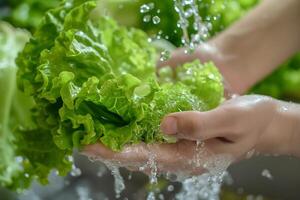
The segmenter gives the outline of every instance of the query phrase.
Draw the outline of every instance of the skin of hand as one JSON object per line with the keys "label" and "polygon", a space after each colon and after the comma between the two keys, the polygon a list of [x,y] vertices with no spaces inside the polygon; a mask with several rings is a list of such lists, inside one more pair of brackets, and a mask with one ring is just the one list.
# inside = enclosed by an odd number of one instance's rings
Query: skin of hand
{"label": "skin of hand", "polygon": [[[97,144],[88,146],[84,149],[83,154],[102,160],[114,162],[131,170],[137,170],[146,164],[150,156],[154,154],[159,172],[183,172],[189,174],[201,174],[206,170],[202,167],[195,164],[197,156],[202,156],[200,160],[206,161],[216,155],[229,155],[233,162],[245,158],[248,152],[252,150],[262,153],[300,156],[300,135],[295,133],[300,132],[300,110],[299,105],[287,103],[263,96],[251,95],[234,98],[226,101],[220,106],[213,110],[205,112],[190,111],[170,114],[163,119],[161,126],[161,130],[166,134],[177,138],[179,142],[172,144],[140,144],[128,146],[121,152],[113,152],[101,144]],[[204,145],[200,154],[197,146],[197,141],[203,141]]]}

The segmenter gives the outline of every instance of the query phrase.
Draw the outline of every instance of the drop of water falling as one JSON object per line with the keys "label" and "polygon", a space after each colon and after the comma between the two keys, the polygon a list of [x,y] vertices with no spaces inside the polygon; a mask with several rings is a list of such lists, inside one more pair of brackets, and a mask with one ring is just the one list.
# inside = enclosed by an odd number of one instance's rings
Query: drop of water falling
{"label": "drop of water falling", "polygon": [[74,162],[74,160],[73,156],[69,155],[65,158],[70,162]]}
{"label": "drop of water falling", "polygon": [[128,180],[131,180],[132,178],[132,172],[129,172],[128,176]]}
{"label": "drop of water falling", "polygon": [[80,200],[91,200],[93,199],[89,197],[90,192],[88,188],[86,187],[84,187],[80,186],[76,188],[76,191],[78,195],[79,199]]}
{"label": "drop of water falling", "polygon": [[[183,46],[184,46],[190,49],[191,53],[198,45],[202,43],[208,38],[209,34],[209,28],[208,24],[203,22],[201,17],[198,12],[198,5],[196,1],[197,0],[173,0],[174,2],[175,11],[178,13],[179,19],[177,23],[177,27],[181,29],[183,34],[181,39]],[[190,21],[194,22],[191,24],[194,32],[197,32],[194,34],[189,34]]]}
{"label": "drop of water falling", "polygon": [[160,23],[160,18],[158,16],[154,16],[152,19],[153,24],[155,24],[155,25]]}
{"label": "drop of water falling", "polygon": [[157,184],[157,165],[155,160],[156,156],[154,154],[150,153],[149,159],[147,163],[147,164],[149,167],[151,171],[150,174],[149,178],[150,182],[150,184]]}
{"label": "drop of water falling", "polygon": [[174,191],[174,186],[172,185],[170,185],[167,187],[167,191],[171,192]]}
{"label": "drop of water falling", "polygon": [[73,164],[72,167],[72,169],[70,173],[71,176],[76,177],[80,176],[82,173],[80,169],[78,168]]}
{"label": "drop of water falling", "polygon": [[250,150],[250,151],[246,153],[246,158],[249,159],[255,154],[255,149],[254,149]]}
{"label": "drop of water falling", "polygon": [[17,163],[22,163],[24,159],[22,158],[24,157],[19,156],[18,155],[15,159]]}
{"label": "drop of water falling", "polygon": [[153,192],[149,192],[147,196],[147,200],[155,200],[156,198],[155,197],[155,193]]}
{"label": "drop of water falling", "polygon": [[116,196],[116,198],[120,198],[122,192],[125,188],[124,180],[120,173],[119,168],[111,163],[107,162],[105,162],[106,166],[111,170],[111,174],[113,175],[115,183],[114,181],[114,188]]}
{"label": "drop of water falling", "polygon": [[97,172],[97,177],[102,177],[107,171],[106,167],[104,165],[100,165]]}
{"label": "drop of water falling", "polygon": [[273,177],[268,169],[264,169],[261,174],[262,176],[267,178],[268,179],[273,180]]}
{"label": "drop of water falling", "polygon": [[160,200],[164,200],[165,199],[163,194],[159,194],[158,199]]}

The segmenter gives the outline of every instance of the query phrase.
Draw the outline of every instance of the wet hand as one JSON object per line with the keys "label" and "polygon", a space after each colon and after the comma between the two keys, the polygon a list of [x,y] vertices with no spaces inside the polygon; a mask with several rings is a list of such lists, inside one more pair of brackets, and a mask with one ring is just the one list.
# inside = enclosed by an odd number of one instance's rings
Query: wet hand
{"label": "wet hand", "polygon": [[[163,119],[161,126],[162,131],[166,134],[177,138],[178,142],[174,144],[141,144],[128,146],[121,152],[113,152],[101,144],[97,144],[86,147],[84,153],[87,155],[117,163],[118,165],[127,167],[132,170],[138,170],[147,164],[150,156],[154,155],[154,159],[158,166],[158,171],[163,172],[182,172],[190,174],[202,174],[205,170],[205,166],[211,162],[220,155],[225,156],[227,160],[236,161],[245,158],[248,152],[255,150],[261,153],[266,153],[287,154],[290,152],[291,140],[290,134],[294,126],[294,121],[290,120],[286,121],[281,112],[284,103],[265,96],[248,95],[239,97],[226,101],[216,109],[205,112],[190,111],[170,114]],[[143,171],[151,170],[146,168]],[[282,134],[284,130],[287,134]]]}

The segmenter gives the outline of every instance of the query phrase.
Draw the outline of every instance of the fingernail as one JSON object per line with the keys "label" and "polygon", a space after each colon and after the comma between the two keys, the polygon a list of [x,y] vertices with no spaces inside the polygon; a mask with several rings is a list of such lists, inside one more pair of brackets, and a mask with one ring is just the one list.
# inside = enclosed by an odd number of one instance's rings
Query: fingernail
{"label": "fingernail", "polygon": [[166,134],[173,135],[177,133],[177,119],[174,117],[166,117],[168,118],[164,119],[161,125],[161,131]]}

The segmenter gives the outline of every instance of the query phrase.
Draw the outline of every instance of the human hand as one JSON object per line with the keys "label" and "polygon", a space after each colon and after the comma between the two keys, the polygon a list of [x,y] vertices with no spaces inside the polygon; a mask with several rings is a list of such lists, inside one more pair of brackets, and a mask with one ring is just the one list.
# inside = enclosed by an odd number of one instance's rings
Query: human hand
{"label": "human hand", "polygon": [[[239,97],[226,101],[216,109],[205,112],[190,111],[170,114],[163,119],[161,126],[162,131],[166,134],[177,138],[178,142],[174,144],[141,144],[128,146],[121,152],[113,152],[101,144],[90,145],[85,148],[84,154],[94,157],[113,162],[133,170],[137,170],[148,162],[149,156],[153,155],[158,167],[158,171],[163,172],[182,172],[190,174],[199,174],[203,173],[205,169],[204,165],[208,163],[215,157],[219,155],[227,156],[230,161],[236,161],[245,158],[248,152],[255,150],[262,153],[290,154],[293,143],[293,137],[296,121],[286,116],[287,111],[282,112],[281,110],[290,109],[288,104],[263,96],[250,95]],[[200,148],[196,146],[199,141],[203,142]]]}
{"label": "human hand", "polygon": [[199,59],[203,63],[210,61],[214,62],[217,67],[223,76],[224,80],[225,96],[228,97],[232,96],[234,94],[242,94],[250,88],[245,85],[245,80],[246,74],[242,73],[240,69],[240,64],[238,59],[232,59],[232,56],[228,55],[227,53],[222,51],[217,45],[215,45],[213,40],[210,41],[199,46],[192,52],[188,53],[185,48],[181,48],[174,50],[171,54],[170,58],[166,60],[158,62],[158,68],[161,68],[167,66],[174,68],[187,62],[190,62]]}

